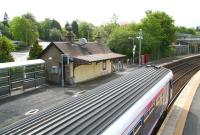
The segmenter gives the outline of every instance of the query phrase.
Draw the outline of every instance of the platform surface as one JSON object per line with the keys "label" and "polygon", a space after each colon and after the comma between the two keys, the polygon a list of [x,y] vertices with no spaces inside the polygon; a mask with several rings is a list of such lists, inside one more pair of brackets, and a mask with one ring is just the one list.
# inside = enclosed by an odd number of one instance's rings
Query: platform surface
{"label": "platform surface", "polygon": [[200,86],[199,88],[200,80],[200,71],[198,71],[191,79],[180,94],[176,101],[174,103],[172,107],[164,121],[160,129],[157,134],[160,135],[183,135],[181,134],[188,135],[199,135],[200,133],[200,125],[199,121],[200,115]]}
{"label": "platform surface", "polygon": [[199,135],[200,133],[200,87],[198,87],[198,90],[196,92],[194,97],[189,111],[188,114],[184,128],[183,133],[185,135]]}

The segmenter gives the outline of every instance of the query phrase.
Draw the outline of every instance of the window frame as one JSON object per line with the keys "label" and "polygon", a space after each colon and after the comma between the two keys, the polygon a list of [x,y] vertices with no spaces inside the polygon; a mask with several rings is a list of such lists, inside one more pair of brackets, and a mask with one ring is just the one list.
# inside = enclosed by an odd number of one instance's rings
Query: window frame
{"label": "window frame", "polygon": [[102,70],[106,70],[107,69],[107,65],[106,61],[103,61],[102,64]]}

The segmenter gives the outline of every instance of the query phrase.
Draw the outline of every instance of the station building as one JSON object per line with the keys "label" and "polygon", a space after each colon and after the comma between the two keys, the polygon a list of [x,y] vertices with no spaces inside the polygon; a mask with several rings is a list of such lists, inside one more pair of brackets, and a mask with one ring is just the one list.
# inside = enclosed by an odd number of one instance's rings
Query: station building
{"label": "station building", "polygon": [[70,83],[68,84],[78,83],[86,81],[105,75],[112,73],[112,69],[113,65],[114,62],[118,62],[124,59],[125,55],[114,53],[101,41],[101,37],[97,36],[95,42],[88,42],[84,39],[79,40],[79,42],[74,42],[73,37],[73,33],[70,31],[67,35],[66,40],[68,41],[64,42],[52,42],[45,48],[40,56],[40,58],[46,61],[47,71],[47,81],[55,83],[61,83],[61,81],[64,81],[64,83]]}

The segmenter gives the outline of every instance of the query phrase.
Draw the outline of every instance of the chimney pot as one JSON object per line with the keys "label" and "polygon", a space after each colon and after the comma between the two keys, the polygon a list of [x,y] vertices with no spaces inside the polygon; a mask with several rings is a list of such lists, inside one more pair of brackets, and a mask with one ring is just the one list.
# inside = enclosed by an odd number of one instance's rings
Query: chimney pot
{"label": "chimney pot", "polygon": [[68,32],[66,36],[66,38],[67,42],[72,43],[73,43],[74,37],[74,35],[72,31],[72,27],[70,25],[68,28]]}
{"label": "chimney pot", "polygon": [[98,32],[96,38],[97,43],[101,43],[101,39],[100,32]]}

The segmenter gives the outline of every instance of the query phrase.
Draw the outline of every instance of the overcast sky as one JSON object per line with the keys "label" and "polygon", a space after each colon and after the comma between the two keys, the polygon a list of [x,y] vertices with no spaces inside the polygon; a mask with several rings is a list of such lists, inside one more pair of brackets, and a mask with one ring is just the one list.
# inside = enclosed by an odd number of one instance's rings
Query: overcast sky
{"label": "overcast sky", "polygon": [[123,23],[135,22],[139,22],[141,18],[143,18],[146,10],[157,10],[164,11],[171,16],[172,16],[175,21],[175,24],[190,27],[195,27],[200,24],[200,0],[0,0],[0,17],[3,19],[4,14],[6,11],[11,21],[14,16],[18,16],[23,14],[27,12],[31,12],[35,16],[37,20],[41,21],[47,18],[55,19],[59,21],[63,27],[67,20],[68,21],[71,22],[72,20],[77,19],[90,22],[94,24],[94,25],[98,25],[103,24],[109,22],[115,12],[119,17],[118,22]]}

